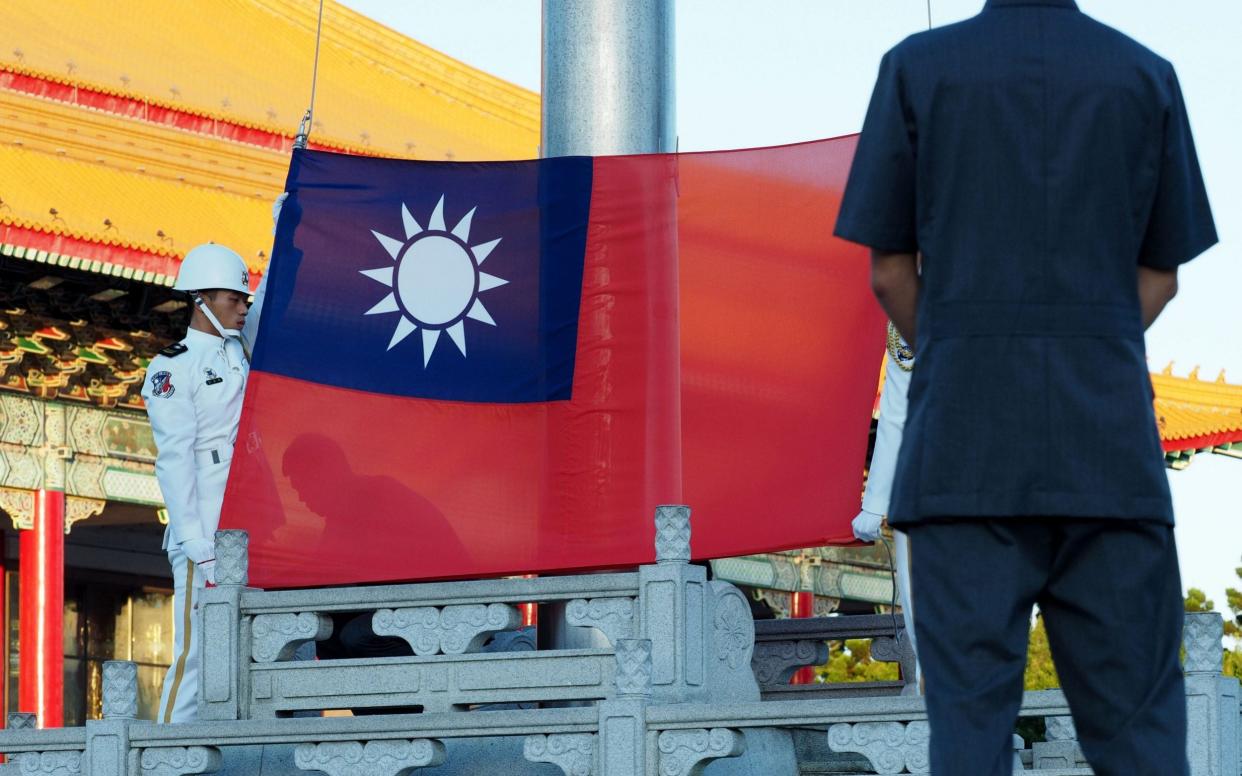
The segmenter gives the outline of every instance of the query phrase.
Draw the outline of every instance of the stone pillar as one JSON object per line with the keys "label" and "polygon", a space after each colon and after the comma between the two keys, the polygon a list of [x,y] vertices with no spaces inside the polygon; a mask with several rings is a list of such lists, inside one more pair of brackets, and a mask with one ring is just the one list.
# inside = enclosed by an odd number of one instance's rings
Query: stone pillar
{"label": "stone pillar", "polygon": [[651,698],[652,658],[652,642],[645,639],[619,639],[615,645],[617,662],[615,699],[602,701],[599,705],[598,776],[639,776],[656,772],[655,752],[648,752],[645,713]]}
{"label": "stone pillar", "polygon": [[217,585],[202,591],[202,625],[201,630],[198,714],[200,720],[235,720],[247,717],[249,701],[245,665],[250,659],[250,625],[242,622],[240,600],[248,580],[248,533],[243,530],[222,530],[216,532]]}
{"label": "stone pillar", "polygon": [[128,776],[127,763],[129,759],[129,725],[137,716],[138,699],[137,680],[137,664],[130,661],[106,661],[103,667],[102,707],[103,719],[86,721],[86,733],[85,772],[91,776]]}
{"label": "stone pillar", "polygon": [[657,702],[703,702],[707,695],[707,645],[709,594],[705,568],[690,564],[690,507],[667,504],[656,509],[656,565],[643,565],[639,570],[640,603],[642,608],[639,615],[640,637],[652,643],[652,697]]}
{"label": "stone pillar", "polygon": [[20,534],[20,586],[21,590],[19,636],[20,641],[19,688],[18,709],[36,714],[41,727],[60,727],[63,723],[63,670],[64,494],[61,490],[41,489],[35,492],[33,526]]}
{"label": "stone pillar", "polygon": [[1188,753],[1192,776],[1237,776],[1239,763],[1239,685],[1236,678],[1223,676],[1223,621],[1219,612],[1189,613],[1185,615],[1184,635],[1186,686],[1188,721]]}

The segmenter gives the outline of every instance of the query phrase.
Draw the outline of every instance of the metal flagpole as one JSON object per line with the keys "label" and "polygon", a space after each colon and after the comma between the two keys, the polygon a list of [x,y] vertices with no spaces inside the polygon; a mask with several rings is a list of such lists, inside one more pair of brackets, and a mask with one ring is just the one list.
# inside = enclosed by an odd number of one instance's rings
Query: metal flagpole
{"label": "metal flagpole", "polygon": [[[673,152],[676,145],[674,102],[674,0],[542,0],[542,118],[541,157]],[[594,630],[569,626],[565,619],[565,601],[540,605],[538,615],[538,639],[540,648],[595,648],[609,645],[606,637]]]}
{"label": "metal flagpole", "polygon": [[322,28],[324,4],[324,0],[320,0],[316,32],[315,45],[309,106],[301,122],[293,144],[294,149],[305,149],[311,127],[316,91],[318,66],[322,33]]}

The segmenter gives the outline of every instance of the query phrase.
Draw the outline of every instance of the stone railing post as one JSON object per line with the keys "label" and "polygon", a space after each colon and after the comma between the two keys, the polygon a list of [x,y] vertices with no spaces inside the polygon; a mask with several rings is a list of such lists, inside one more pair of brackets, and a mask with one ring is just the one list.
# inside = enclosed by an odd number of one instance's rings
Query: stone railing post
{"label": "stone railing post", "polygon": [[1188,754],[1193,776],[1234,776],[1238,773],[1239,753],[1239,686],[1236,678],[1223,676],[1223,621],[1219,612],[1186,613],[1183,642],[1185,653],[1185,663],[1188,722]]}
{"label": "stone railing post", "polygon": [[37,716],[35,713],[23,712],[9,712],[7,715],[7,729],[12,730],[17,730],[38,729]]}
{"label": "stone railing post", "polygon": [[656,773],[654,758],[656,753],[647,751],[646,708],[652,698],[653,644],[649,639],[620,639],[615,643],[616,661],[616,697],[599,703],[598,776],[642,776],[648,773]]}
{"label": "stone railing post", "polygon": [[1045,741],[1032,744],[1033,758],[1034,769],[1071,769],[1080,766],[1085,760],[1077,740],[1076,729],[1071,716],[1053,716],[1045,718]]}
{"label": "stone railing post", "polygon": [[241,596],[248,582],[248,533],[243,530],[222,530],[216,532],[216,585],[202,592],[201,622],[198,631],[200,660],[198,709],[200,720],[231,720],[247,718],[249,709],[248,666],[250,658],[250,642],[249,623],[243,620],[241,612]]}
{"label": "stone railing post", "polygon": [[129,735],[131,723],[136,719],[138,707],[137,664],[131,661],[106,661],[103,665],[102,690],[102,703],[103,719],[86,721],[85,773],[91,776],[127,776],[130,745]]}
{"label": "stone railing post", "polygon": [[685,702],[706,700],[706,663],[709,595],[705,568],[690,564],[690,508],[682,505],[669,505],[656,508],[656,564],[641,566],[639,570],[639,638],[651,641],[651,679],[653,700],[657,702]]}

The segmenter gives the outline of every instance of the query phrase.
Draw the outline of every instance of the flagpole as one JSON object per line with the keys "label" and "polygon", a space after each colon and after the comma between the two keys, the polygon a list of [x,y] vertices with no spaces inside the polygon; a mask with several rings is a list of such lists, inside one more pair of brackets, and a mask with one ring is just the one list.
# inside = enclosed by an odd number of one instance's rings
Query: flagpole
{"label": "flagpole", "polygon": [[322,31],[324,0],[320,0],[319,4],[315,43],[315,48],[312,71],[312,80],[310,93],[309,106],[300,123],[299,128],[294,140],[293,149],[306,149],[309,135],[311,130],[317,83],[317,77]]}
{"label": "flagpole", "polygon": [[[576,155],[592,156],[670,152],[676,151],[674,84],[674,0],[543,0],[542,36],[542,123],[540,156],[549,157]],[[564,602],[541,604],[538,614],[538,640],[540,649],[593,648],[608,647],[608,640],[596,630],[567,626]],[[680,449],[679,400],[675,397],[665,402],[675,408],[655,426],[677,426],[669,443]],[[674,486],[660,492],[661,503],[680,503],[680,455],[676,456],[678,467]],[[679,382],[676,364],[657,371]],[[599,430],[601,444],[607,445],[607,431]],[[636,519],[653,520],[653,514],[635,515]]]}

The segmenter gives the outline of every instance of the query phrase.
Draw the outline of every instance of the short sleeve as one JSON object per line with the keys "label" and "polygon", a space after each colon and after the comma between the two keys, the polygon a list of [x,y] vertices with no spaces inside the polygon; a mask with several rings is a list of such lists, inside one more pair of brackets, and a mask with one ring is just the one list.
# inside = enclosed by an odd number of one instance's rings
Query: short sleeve
{"label": "short sleeve", "polygon": [[883,58],[852,165],[835,230],[838,237],[884,251],[914,253],[917,249],[916,220],[915,130],[912,114],[907,103],[897,53],[894,49]]}
{"label": "short sleeve", "polygon": [[1156,269],[1172,270],[1194,258],[1216,243],[1218,239],[1195,149],[1186,109],[1176,74],[1170,65],[1167,84],[1169,99],[1164,117],[1162,145],[1155,193],[1138,258],[1138,264]]}

